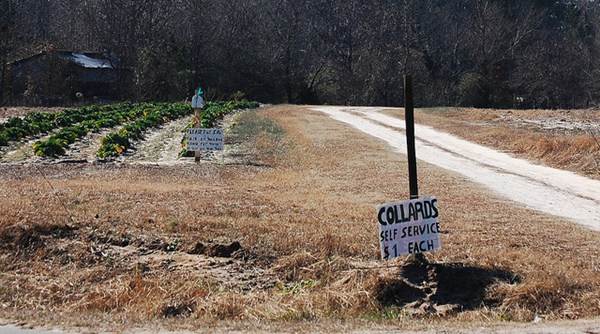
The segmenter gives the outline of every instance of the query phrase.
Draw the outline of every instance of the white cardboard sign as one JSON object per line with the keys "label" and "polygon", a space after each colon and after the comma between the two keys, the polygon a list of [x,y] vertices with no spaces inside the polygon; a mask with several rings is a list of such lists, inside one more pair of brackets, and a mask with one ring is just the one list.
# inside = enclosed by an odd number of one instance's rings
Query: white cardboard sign
{"label": "white cardboard sign", "polygon": [[188,151],[219,151],[224,149],[224,134],[222,129],[215,128],[213,129],[194,128],[188,130],[188,145],[187,147]]}
{"label": "white cardboard sign", "polygon": [[439,214],[437,198],[432,197],[427,197],[418,199],[401,202],[384,204],[378,208],[379,236],[382,259],[388,260],[405,255],[436,251],[441,249],[440,232],[440,225],[438,221]]}

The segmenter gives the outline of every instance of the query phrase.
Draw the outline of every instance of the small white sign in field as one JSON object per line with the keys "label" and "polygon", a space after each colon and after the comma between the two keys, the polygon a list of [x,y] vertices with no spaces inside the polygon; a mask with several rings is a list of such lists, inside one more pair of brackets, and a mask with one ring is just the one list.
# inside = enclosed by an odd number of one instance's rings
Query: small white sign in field
{"label": "small white sign in field", "polygon": [[441,249],[440,234],[440,225],[438,221],[439,214],[437,198],[427,197],[418,199],[382,205],[378,209],[379,235],[382,259],[389,260],[404,255],[415,254],[434,251]]}
{"label": "small white sign in field", "polygon": [[188,130],[188,145],[187,147],[188,151],[192,151],[196,152],[201,151],[220,151],[224,149],[224,133],[222,129],[215,128],[213,129],[193,128]]}

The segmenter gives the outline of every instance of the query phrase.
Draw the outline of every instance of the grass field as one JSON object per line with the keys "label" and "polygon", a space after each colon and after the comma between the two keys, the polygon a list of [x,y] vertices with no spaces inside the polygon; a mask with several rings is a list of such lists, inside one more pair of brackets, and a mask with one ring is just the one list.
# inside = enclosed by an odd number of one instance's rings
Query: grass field
{"label": "grass field", "polygon": [[[539,214],[502,199],[456,175],[423,163],[419,167],[422,193],[436,195],[441,204],[444,250],[429,256],[430,264],[421,265],[401,260],[385,264],[379,260],[375,207],[381,203],[408,198],[406,160],[382,143],[304,107],[276,106],[235,115],[226,121],[227,132],[225,158],[177,165],[124,163],[0,164],[0,317],[22,321],[111,328],[126,328],[150,324],[185,329],[227,326],[268,329],[320,326],[327,328],[412,328],[490,324],[507,321],[529,322],[537,317],[550,320],[592,318],[600,315],[600,234],[554,217]],[[420,122],[440,122],[447,131],[459,132],[459,116],[433,112],[419,113]],[[578,169],[581,163],[575,159],[563,166]],[[508,135],[499,139],[508,141],[518,137]],[[503,134],[505,129],[499,124],[496,131]]]}

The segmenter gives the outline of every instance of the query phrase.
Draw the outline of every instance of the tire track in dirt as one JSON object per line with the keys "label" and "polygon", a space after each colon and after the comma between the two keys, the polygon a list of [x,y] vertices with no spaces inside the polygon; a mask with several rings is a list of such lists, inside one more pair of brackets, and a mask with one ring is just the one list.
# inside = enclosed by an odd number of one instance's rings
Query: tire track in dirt
{"label": "tire track in dirt", "polygon": [[[510,168],[504,168],[501,162],[495,161],[493,157],[487,155],[485,160],[478,157],[474,157],[474,151],[471,147],[471,152],[460,149],[452,148],[446,148],[443,141],[452,142],[456,138],[445,138],[450,135],[440,134],[444,141],[438,140],[432,141],[424,138],[431,138],[436,136],[417,136],[417,138],[425,144],[430,145],[449,153],[459,158],[469,160],[484,167],[492,169],[502,174],[509,174],[528,178],[532,182],[539,183],[553,188],[557,191],[566,191],[577,197],[594,201],[600,206],[600,202],[596,198],[600,198],[600,193],[589,193],[585,194],[569,190],[570,182],[563,183],[561,188],[551,182],[548,182],[539,176],[545,175],[541,171],[537,176],[529,175],[524,175],[527,173],[519,173],[511,171]],[[405,133],[405,125],[403,120],[377,113],[361,112],[353,112],[353,114],[364,116],[378,124],[393,129],[398,129]],[[436,131],[429,127],[417,125],[415,126],[422,132]],[[476,151],[485,151],[490,150],[486,147],[475,147]],[[485,152],[492,155],[505,154],[507,153],[494,151],[494,152]],[[534,168],[540,167],[547,168],[543,166],[533,165]],[[516,160],[519,162],[529,163],[523,160]],[[584,188],[584,191],[591,190]],[[480,145],[467,143],[470,145]],[[464,143],[460,146],[466,145]]]}
{"label": "tire track in dirt", "polygon": [[[452,153],[460,157],[471,160],[477,163],[496,170],[501,173],[512,174],[528,178],[533,182],[541,183],[558,191],[568,192],[575,196],[594,201],[600,206],[600,182],[592,180],[570,172],[531,163],[525,160],[515,158],[505,153],[494,150],[484,146],[466,141],[449,134],[442,133],[430,127],[416,124],[416,129],[419,133],[418,139],[426,143]],[[375,112],[363,112],[362,114],[367,118],[383,125],[388,125],[405,132],[405,125],[403,120]]]}

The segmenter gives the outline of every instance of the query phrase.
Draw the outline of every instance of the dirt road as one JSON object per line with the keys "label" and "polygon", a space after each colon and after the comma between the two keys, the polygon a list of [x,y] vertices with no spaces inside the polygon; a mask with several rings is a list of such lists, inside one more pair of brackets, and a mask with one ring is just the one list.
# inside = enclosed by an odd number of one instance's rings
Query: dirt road
{"label": "dirt road", "polygon": [[[600,181],[594,180],[569,172],[534,164],[491,149],[436,130],[428,126],[416,125],[418,159],[460,174],[471,180],[483,185],[506,198],[538,211],[569,219],[594,230],[600,230]],[[335,120],[348,124],[361,131],[386,142],[399,152],[406,153],[403,120],[385,115],[381,112],[384,108],[328,107],[313,107],[312,109],[325,113]]]}
{"label": "dirt road", "polygon": [[[389,329],[355,330],[349,329],[343,331],[350,333],[363,333],[367,334],[388,333],[421,334],[439,334],[446,333],[469,334],[510,334],[525,333],[548,334],[593,334],[600,333],[600,321],[587,321],[558,322],[531,324],[505,324],[498,326],[488,326],[468,328],[441,328],[418,331],[408,330]],[[87,331],[68,331],[37,329],[25,329],[15,326],[10,325],[8,326],[0,326],[0,333],[7,334],[62,334],[82,332]],[[193,332],[197,333],[271,333],[280,331],[271,329],[259,330],[255,330],[226,328],[218,329],[214,328]],[[137,329],[125,331],[126,333],[135,334],[148,334],[153,333],[176,334],[182,334],[193,333],[189,331],[174,331],[155,329]],[[323,328],[311,328],[304,330],[316,333],[326,333],[330,331]],[[288,332],[286,329],[279,332]]]}

